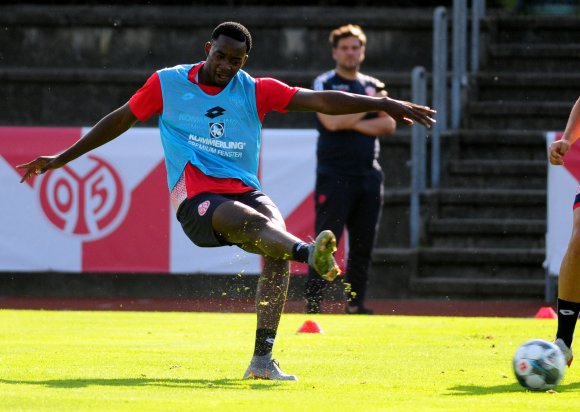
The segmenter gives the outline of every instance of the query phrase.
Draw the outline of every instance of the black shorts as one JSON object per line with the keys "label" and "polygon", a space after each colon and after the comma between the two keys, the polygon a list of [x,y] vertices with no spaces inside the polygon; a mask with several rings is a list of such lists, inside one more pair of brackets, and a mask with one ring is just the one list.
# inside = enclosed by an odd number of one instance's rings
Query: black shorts
{"label": "black shorts", "polygon": [[276,207],[270,198],[260,191],[254,190],[245,193],[237,194],[223,194],[201,193],[182,202],[177,211],[177,218],[181,225],[185,233],[194,244],[201,247],[216,247],[235,244],[226,241],[213,230],[212,219],[213,214],[216,208],[221,204],[228,201],[238,201],[257,210],[260,205],[268,205]]}

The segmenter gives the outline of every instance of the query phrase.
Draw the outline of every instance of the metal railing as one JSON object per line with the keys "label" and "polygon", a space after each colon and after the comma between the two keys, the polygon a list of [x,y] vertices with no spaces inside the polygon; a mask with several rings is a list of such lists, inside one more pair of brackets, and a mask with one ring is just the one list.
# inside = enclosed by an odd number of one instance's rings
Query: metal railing
{"label": "metal railing", "polygon": [[452,67],[451,90],[451,128],[455,129],[459,128],[461,122],[462,94],[462,90],[467,83],[466,71],[467,63],[467,46],[466,42],[467,24],[467,0],[453,0],[452,55]]}
{"label": "metal railing", "polygon": [[[431,152],[431,167],[430,186],[435,189],[440,187],[441,161],[441,133],[447,130],[448,112],[448,51],[447,47],[448,19],[446,7],[438,7],[434,10],[433,21],[433,58],[432,81],[432,107],[438,111],[435,117],[437,123],[432,127]],[[467,0],[453,0],[452,62],[450,106],[451,128],[456,129],[461,125],[462,96],[467,83],[467,27],[468,15]],[[410,236],[410,248],[419,247],[420,237],[420,194],[426,190],[426,130],[415,124],[412,128],[411,157]],[[480,44],[480,23],[485,14],[486,8],[486,0],[472,0],[471,16],[470,73],[475,74],[479,70]],[[427,104],[427,77],[424,67],[414,67],[412,74],[412,98],[414,103]]]}
{"label": "metal railing", "polygon": [[[411,180],[410,217],[410,248],[416,248],[419,246],[420,236],[420,194],[425,191],[426,169],[425,165],[426,153],[426,129],[422,126],[416,124],[412,126],[411,157]],[[427,87],[426,72],[423,67],[419,66],[413,69],[412,74],[412,101],[418,104],[426,105],[427,100]]]}
{"label": "metal railing", "polygon": [[447,11],[445,7],[437,7],[434,12],[433,21],[433,52],[432,85],[432,105],[437,111],[435,118],[437,122],[432,128],[431,187],[438,188],[440,183],[440,141],[441,133],[447,129],[447,69],[448,53],[447,42],[448,22]]}
{"label": "metal railing", "polygon": [[473,0],[472,5],[471,34],[471,73],[476,73],[479,71],[480,53],[481,26],[480,28],[481,19],[485,16],[486,12],[486,0]]}

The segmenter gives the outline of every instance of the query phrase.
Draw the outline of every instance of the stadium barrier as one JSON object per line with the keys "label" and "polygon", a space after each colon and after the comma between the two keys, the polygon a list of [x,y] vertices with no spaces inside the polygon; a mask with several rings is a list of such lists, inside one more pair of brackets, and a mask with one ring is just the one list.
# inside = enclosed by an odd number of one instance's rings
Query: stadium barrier
{"label": "stadium barrier", "polygon": [[[169,202],[163,153],[158,128],[133,128],[115,140],[87,154],[63,167],[19,184],[22,173],[14,167],[38,156],[57,153],[81,137],[88,128],[0,127],[0,183],[3,195],[0,204],[0,272],[121,273],[214,274],[260,274],[262,263],[260,256],[247,253],[235,247],[201,248],[194,246],[183,233]],[[315,180],[315,162],[316,131],[308,129],[263,129],[260,173],[263,191],[269,195],[279,207],[290,231],[302,238],[314,237],[314,206],[312,196]],[[293,273],[306,273],[306,265],[293,264]]]}

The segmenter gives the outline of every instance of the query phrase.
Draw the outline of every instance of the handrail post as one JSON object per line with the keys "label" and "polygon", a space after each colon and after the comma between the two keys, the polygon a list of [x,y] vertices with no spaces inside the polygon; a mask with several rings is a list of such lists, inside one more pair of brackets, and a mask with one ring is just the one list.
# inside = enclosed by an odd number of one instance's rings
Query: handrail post
{"label": "handrail post", "polygon": [[[418,124],[412,125],[411,158],[411,184],[410,207],[410,248],[416,248],[419,246],[420,234],[420,195],[425,189],[426,132],[424,127]],[[426,72],[424,67],[418,66],[412,70],[412,101],[417,104],[426,105],[426,89]]]}
{"label": "handrail post", "polygon": [[431,167],[431,188],[438,188],[440,183],[440,137],[442,132],[447,129],[447,42],[448,24],[447,9],[441,5],[434,10],[433,43],[433,64],[432,105],[437,111],[435,118],[437,122],[432,126]]}
{"label": "handrail post", "polygon": [[479,70],[480,44],[480,22],[481,18],[485,15],[486,11],[486,0],[473,0],[472,3],[471,42],[471,73],[477,73]]}
{"label": "handrail post", "polygon": [[451,127],[455,129],[459,128],[461,123],[461,110],[462,104],[461,100],[462,88],[466,81],[466,39],[467,11],[466,0],[453,0],[453,43],[452,64],[453,66],[451,91],[452,95],[451,103],[452,107],[451,120]]}

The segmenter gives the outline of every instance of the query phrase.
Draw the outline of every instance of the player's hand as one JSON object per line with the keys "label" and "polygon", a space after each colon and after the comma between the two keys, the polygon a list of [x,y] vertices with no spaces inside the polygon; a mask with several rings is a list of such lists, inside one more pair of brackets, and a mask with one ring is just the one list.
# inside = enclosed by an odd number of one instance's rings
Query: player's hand
{"label": "player's hand", "polygon": [[559,140],[551,143],[549,147],[549,160],[552,165],[564,165],[564,156],[570,148],[570,143],[566,140]]}
{"label": "player's hand", "polygon": [[385,111],[398,122],[400,122],[408,125],[412,125],[416,122],[430,129],[432,125],[436,123],[432,116],[436,115],[436,111],[427,106],[420,105],[410,102],[386,98],[386,100],[388,107]]}
{"label": "player's hand", "polygon": [[26,169],[25,173],[20,181],[20,183],[24,182],[30,178],[34,175],[39,175],[44,173],[49,170],[58,168],[63,165],[57,162],[57,156],[41,156],[30,162],[16,166],[17,169]]}

